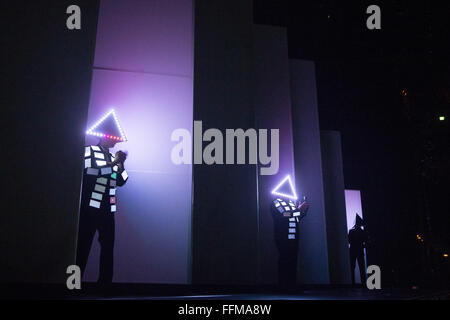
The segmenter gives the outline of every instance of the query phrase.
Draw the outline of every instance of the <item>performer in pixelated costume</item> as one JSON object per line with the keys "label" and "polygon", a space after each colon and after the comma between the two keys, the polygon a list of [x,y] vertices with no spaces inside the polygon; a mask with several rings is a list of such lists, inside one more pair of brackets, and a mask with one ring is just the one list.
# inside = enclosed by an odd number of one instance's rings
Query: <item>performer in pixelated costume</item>
{"label": "performer in pixelated costume", "polygon": [[115,234],[115,221],[114,217],[117,210],[117,201],[116,194],[117,188],[122,186],[128,181],[128,175],[125,170],[124,163],[127,157],[126,153],[118,151],[113,155],[109,150],[115,147],[116,143],[126,141],[113,110],[86,133],[90,135],[98,136],[100,139],[97,145],[86,146],[84,152],[84,170],[80,211],[77,251],[77,264],[84,273],[94,235],[98,231],[101,251],[98,283],[107,284],[112,282],[113,276],[113,254]]}
{"label": "performer in pixelated costume", "polygon": [[302,201],[295,201],[281,197],[272,201],[271,208],[274,224],[274,233],[276,245],[279,252],[278,269],[278,280],[280,285],[287,286],[292,286],[296,284],[297,265],[298,255],[298,248],[299,244],[298,237],[298,225],[301,219],[305,217],[309,208],[309,204],[306,202],[306,198]]}

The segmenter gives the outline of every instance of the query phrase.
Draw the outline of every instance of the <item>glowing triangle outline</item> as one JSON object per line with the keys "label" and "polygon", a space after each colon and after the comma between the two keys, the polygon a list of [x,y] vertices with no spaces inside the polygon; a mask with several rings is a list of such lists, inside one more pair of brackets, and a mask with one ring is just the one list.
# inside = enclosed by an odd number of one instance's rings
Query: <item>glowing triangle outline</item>
{"label": "glowing triangle outline", "polygon": [[[297,200],[298,198],[293,185],[290,175],[288,175],[272,190],[272,194],[287,198],[294,200]],[[292,195],[288,195],[283,193],[278,192],[278,189],[280,189],[281,185],[282,187],[287,180],[291,189]]]}
{"label": "glowing triangle outline", "polygon": [[86,134],[101,137],[106,136],[105,134],[100,132],[96,132],[95,129],[103,123],[108,117],[112,115],[118,130],[119,130],[120,134],[121,141],[127,141],[127,139],[121,127],[117,117],[115,113],[114,109],[111,109],[99,120],[92,126],[86,131]]}

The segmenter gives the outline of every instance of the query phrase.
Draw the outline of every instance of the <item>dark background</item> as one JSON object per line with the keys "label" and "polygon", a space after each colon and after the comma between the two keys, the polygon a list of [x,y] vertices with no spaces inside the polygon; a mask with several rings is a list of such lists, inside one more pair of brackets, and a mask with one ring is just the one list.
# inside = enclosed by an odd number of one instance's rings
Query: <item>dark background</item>
{"label": "dark background", "polygon": [[81,8],[90,8],[82,11],[82,29],[78,32],[71,32],[66,27],[66,9],[73,1],[4,1],[1,13],[4,24],[2,37],[1,108],[3,151],[0,227],[0,282],[64,282],[66,267],[74,263],[78,210],[82,172],[82,151],[79,146],[84,145],[84,141],[93,63],[98,10],[98,1],[83,0],[76,2]]}
{"label": "dark background", "polygon": [[[449,225],[449,135],[448,122],[450,101],[449,52],[448,46],[450,5],[434,1],[290,1],[254,0],[254,23],[287,26],[289,42],[289,53],[292,58],[310,59],[317,62],[317,81],[321,128],[342,131],[345,181],[346,187],[362,190],[364,214],[373,243],[368,249],[368,263],[381,265],[384,283],[399,286],[424,284],[449,285],[449,262],[441,254],[450,251]],[[98,1],[75,1],[85,9],[82,32],[72,33],[60,26],[65,24],[65,10],[71,1],[10,1],[2,10],[5,34],[2,38],[2,110],[3,145],[1,234],[2,274],[24,275],[28,266],[39,266],[44,274],[48,274],[45,255],[41,255],[42,261],[33,261],[36,250],[69,252],[74,243],[57,243],[61,235],[72,228],[76,213],[68,218],[58,213],[70,208],[78,195],[67,195],[67,199],[55,198],[54,191],[81,178],[80,155],[68,152],[65,163],[52,163],[54,153],[64,149],[76,150],[82,142],[88,103],[98,6]],[[367,5],[378,4],[382,11],[382,30],[369,31],[365,26]],[[437,120],[440,115],[448,116],[444,123]],[[7,260],[22,262],[17,265],[8,265]],[[2,281],[26,280],[13,277]],[[57,179],[50,179],[56,172],[60,172]],[[26,222],[18,212],[26,214]],[[78,170],[80,176],[72,176]]]}

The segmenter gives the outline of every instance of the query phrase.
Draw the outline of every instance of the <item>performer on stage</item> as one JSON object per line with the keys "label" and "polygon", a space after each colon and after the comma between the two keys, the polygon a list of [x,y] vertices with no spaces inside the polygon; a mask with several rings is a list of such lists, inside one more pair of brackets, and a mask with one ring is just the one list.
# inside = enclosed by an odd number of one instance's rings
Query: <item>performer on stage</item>
{"label": "performer on stage", "polygon": [[291,200],[280,197],[272,201],[271,210],[274,221],[274,233],[276,245],[279,252],[278,269],[278,280],[280,285],[285,286],[292,286],[296,284],[297,269],[298,249],[299,242],[298,239],[298,224],[301,219],[305,217],[309,208],[309,204],[306,202],[306,198],[302,201],[296,201],[296,203]]}
{"label": "performer on stage", "polygon": [[368,240],[367,232],[363,229],[364,223],[363,219],[356,213],[356,221],[355,225],[349,232],[348,238],[350,246],[350,252],[351,274],[352,284],[355,285],[355,270],[356,262],[358,262],[359,269],[361,282],[363,285],[366,283],[366,279],[365,258],[364,249]]}
{"label": "performer on stage", "polygon": [[127,155],[120,150],[113,155],[110,151],[118,142],[126,141],[113,111],[100,122],[86,133],[100,137],[98,145],[85,146],[84,163],[84,170],[80,211],[77,253],[77,264],[84,274],[87,261],[95,232],[99,231],[99,242],[101,247],[98,283],[105,284],[111,283],[113,278],[113,254],[115,234],[115,225],[114,216],[117,210],[116,188],[122,186],[127,182],[128,178],[124,165]]}

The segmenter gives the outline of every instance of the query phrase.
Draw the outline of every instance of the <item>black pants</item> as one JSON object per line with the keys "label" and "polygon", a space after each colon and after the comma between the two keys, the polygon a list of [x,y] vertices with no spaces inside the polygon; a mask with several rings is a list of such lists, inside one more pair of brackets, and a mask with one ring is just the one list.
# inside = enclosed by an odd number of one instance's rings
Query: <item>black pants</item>
{"label": "black pants", "polygon": [[350,255],[351,273],[352,284],[355,284],[355,272],[356,260],[358,263],[358,265],[360,273],[361,284],[365,285],[366,281],[366,274],[364,256],[364,252],[354,252],[350,251]]}
{"label": "black pants", "polygon": [[278,266],[278,281],[281,286],[288,287],[296,286],[297,274],[298,247],[298,239],[296,234],[296,239],[288,240],[287,238],[287,234],[283,234],[282,237],[287,239],[279,239],[276,242],[279,253]]}
{"label": "black pants", "polygon": [[97,209],[90,207],[82,207],[80,211],[79,230],[78,234],[77,255],[76,261],[83,275],[84,273],[95,232],[99,231],[99,241],[101,249],[100,256],[99,276],[98,283],[111,283],[113,276],[113,256],[115,233],[115,225],[114,214],[109,211],[109,206],[104,204],[101,205],[106,208]]}

